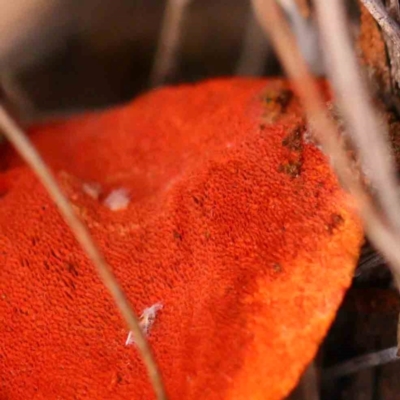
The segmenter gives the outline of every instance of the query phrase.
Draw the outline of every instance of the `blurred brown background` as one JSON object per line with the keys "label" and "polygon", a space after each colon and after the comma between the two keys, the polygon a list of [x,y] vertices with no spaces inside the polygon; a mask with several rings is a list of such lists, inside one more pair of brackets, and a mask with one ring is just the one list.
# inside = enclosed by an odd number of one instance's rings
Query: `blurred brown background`
{"label": "blurred brown background", "polygon": [[[74,1],[52,0],[18,0],[12,8],[6,0],[1,1],[5,12],[0,13],[0,35],[12,43],[12,47],[0,48],[0,75],[4,89],[10,98],[23,108],[30,108],[31,115],[40,115],[54,112],[79,110],[83,108],[95,108],[125,101],[147,88],[161,30],[166,1],[160,0],[98,0]],[[188,2],[181,28],[182,36],[174,72],[167,77],[167,82],[191,81],[213,76],[231,75],[237,72],[245,75],[278,73],[277,63],[260,31],[254,32],[250,2],[246,0],[203,0]],[[256,66],[244,55],[247,35],[247,47],[262,45],[264,57],[261,65]]]}

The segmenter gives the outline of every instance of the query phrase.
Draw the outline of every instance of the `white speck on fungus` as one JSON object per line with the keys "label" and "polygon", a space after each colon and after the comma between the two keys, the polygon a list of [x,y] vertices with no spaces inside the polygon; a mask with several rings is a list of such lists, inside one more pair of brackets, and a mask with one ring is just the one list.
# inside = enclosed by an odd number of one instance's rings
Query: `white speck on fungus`
{"label": "white speck on fungus", "polygon": [[104,205],[110,209],[112,211],[117,211],[122,210],[127,208],[130,202],[130,197],[127,189],[123,188],[119,188],[112,191],[110,193],[105,199],[104,201]]}
{"label": "white speck on fungus", "polygon": [[84,183],[82,186],[82,188],[84,192],[85,193],[92,198],[96,200],[98,200],[102,190],[101,185],[97,183],[92,182],[90,183]]}
{"label": "white speck on fungus", "polygon": [[[148,335],[154,323],[156,316],[157,312],[163,308],[162,303],[156,303],[149,307],[144,309],[140,317],[139,323],[142,330],[145,336]],[[134,336],[132,331],[130,331],[126,340],[125,345],[127,346],[135,344]]]}

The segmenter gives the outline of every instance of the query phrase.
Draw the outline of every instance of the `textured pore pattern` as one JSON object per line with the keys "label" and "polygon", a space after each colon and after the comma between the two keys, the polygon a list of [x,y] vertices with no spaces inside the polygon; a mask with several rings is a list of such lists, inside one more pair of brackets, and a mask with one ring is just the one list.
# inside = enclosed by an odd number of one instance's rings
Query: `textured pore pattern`
{"label": "textured pore pattern", "polygon": [[[162,303],[148,335],[171,399],[281,399],[295,385],[305,365],[313,357],[349,285],[362,239],[362,230],[349,198],[340,188],[325,156],[315,146],[303,140],[304,124],[301,108],[285,81],[275,80],[226,79],[154,91],[125,106],[31,129],[30,135],[55,173],[66,194],[104,252],[138,314],[153,304]],[[112,301],[40,183],[10,148],[0,154],[4,168],[0,175],[0,399],[152,399],[153,394],[135,346],[125,346],[128,331]],[[122,208],[110,209],[104,201],[114,191],[124,188],[130,199]]]}

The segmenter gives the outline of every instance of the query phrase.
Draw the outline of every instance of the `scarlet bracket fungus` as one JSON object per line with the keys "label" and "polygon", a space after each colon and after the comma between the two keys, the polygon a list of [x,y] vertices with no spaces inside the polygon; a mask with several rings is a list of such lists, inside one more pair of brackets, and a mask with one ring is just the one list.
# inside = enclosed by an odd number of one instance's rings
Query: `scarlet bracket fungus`
{"label": "scarlet bracket fungus", "polygon": [[[341,190],[325,156],[314,146],[304,141],[304,122],[301,107],[284,80],[228,79],[156,90],[124,106],[30,129],[30,136],[56,174],[61,185],[100,246],[137,311],[161,299],[164,307],[148,335],[171,399],[282,399],[295,385],[306,365],[314,356],[349,285],[364,234],[349,196]],[[126,328],[108,294],[38,180],[10,148],[0,155],[8,166],[0,176],[0,187],[7,188],[0,200],[0,399],[150,399],[153,395],[136,349],[125,346]],[[83,182],[98,182],[105,194],[120,186],[135,194],[125,209],[112,213],[101,203],[104,199],[88,196],[82,188]]]}

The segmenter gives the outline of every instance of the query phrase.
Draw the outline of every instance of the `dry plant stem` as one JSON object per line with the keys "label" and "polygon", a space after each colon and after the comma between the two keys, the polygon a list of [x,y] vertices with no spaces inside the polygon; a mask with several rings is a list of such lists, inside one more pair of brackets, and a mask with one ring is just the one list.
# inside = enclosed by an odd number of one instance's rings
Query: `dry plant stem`
{"label": "dry plant stem", "polygon": [[292,31],[295,35],[298,46],[311,71],[318,76],[324,75],[324,66],[321,61],[320,48],[318,41],[318,34],[313,17],[305,18],[301,11],[299,1],[295,0],[278,0],[278,2],[287,15],[289,19]]}
{"label": "dry plant stem", "polygon": [[[337,99],[351,139],[358,148],[366,173],[376,191],[377,196],[382,206],[387,220],[398,235],[400,231],[400,214],[398,190],[398,184],[395,177],[395,169],[391,162],[392,158],[386,142],[387,135],[384,122],[380,120],[371,103],[369,94],[360,74],[360,69],[351,44],[351,38],[348,30],[347,19],[343,1],[335,0],[315,0],[314,2],[324,49],[328,74],[333,83]],[[394,279],[398,289],[400,289],[400,273],[399,269],[393,269]]]}
{"label": "dry plant stem", "polygon": [[62,215],[82,247],[95,266],[100,277],[103,283],[110,292],[117,306],[127,323],[128,327],[134,334],[135,340],[149,374],[150,380],[156,393],[158,399],[162,400],[167,399],[160,373],[149,346],[140,327],[138,319],[131,307],[125,295],[106,261],[95,244],[87,228],[78,218],[69,202],[62,192],[53,175],[27,137],[17,124],[9,115],[2,105],[0,105],[0,129],[5,136],[13,145],[39,178],[58,207]]}
{"label": "dry plant stem", "polygon": [[156,53],[152,70],[150,76],[150,86],[154,87],[162,85],[166,80],[175,67],[177,54],[181,36],[181,31],[185,9],[191,0],[168,0],[166,6],[164,13],[164,17]]}
{"label": "dry plant stem", "polygon": [[303,18],[309,18],[311,14],[311,7],[310,0],[294,0],[295,4],[296,3],[299,10]]}
{"label": "dry plant stem", "polygon": [[394,43],[399,44],[400,42],[400,28],[397,24],[388,14],[381,0],[361,0],[361,1],[375,19],[383,31]]}
{"label": "dry plant stem", "polygon": [[252,0],[254,8],[265,31],[269,34],[281,61],[288,75],[293,81],[297,92],[302,101],[310,123],[326,154],[330,156],[331,162],[343,184],[353,195],[364,223],[367,233],[377,249],[384,255],[395,271],[400,272],[400,238],[383,221],[381,216],[373,204],[370,198],[363,188],[357,176],[353,171],[348,158],[338,139],[338,134],[335,124],[327,115],[325,104],[314,79],[310,73],[296,45],[296,41],[287,24],[275,0]]}
{"label": "dry plant stem", "polygon": [[369,179],[383,208],[388,221],[396,231],[400,233],[400,213],[398,187],[395,176],[395,170],[390,152],[386,141],[387,135],[384,122],[380,120],[371,102],[370,96],[360,74],[360,69],[351,44],[351,38],[348,30],[347,17],[343,2],[339,0],[315,0],[314,2],[322,39],[328,74],[333,84],[339,106],[347,127],[347,132],[356,146],[363,162],[365,172]]}
{"label": "dry plant stem", "polygon": [[356,373],[361,370],[372,368],[380,365],[384,365],[389,363],[398,361],[400,360],[397,356],[397,347],[396,346],[384,350],[357,357],[344,362],[329,368],[323,371],[323,381],[332,380],[344,376]]}
{"label": "dry plant stem", "polygon": [[399,19],[399,7],[398,0],[391,0],[385,8],[381,0],[361,0],[361,1],[379,25],[381,27],[385,41],[390,62],[391,76],[392,83],[395,88],[400,86],[400,27],[398,23]]}
{"label": "dry plant stem", "polygon": [[355,272],[354,277],[363,280],[364,276],[368,276],[374,269],[385,264],[385,262],[382,256],[371,248],[364,245],[361,251],[360,260],[359,264]]}

